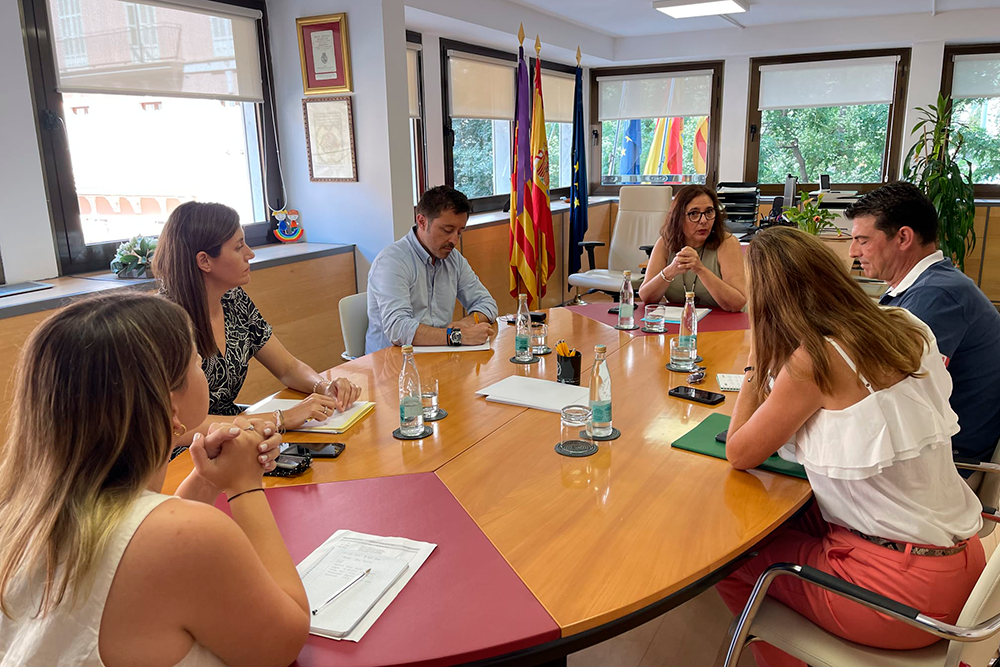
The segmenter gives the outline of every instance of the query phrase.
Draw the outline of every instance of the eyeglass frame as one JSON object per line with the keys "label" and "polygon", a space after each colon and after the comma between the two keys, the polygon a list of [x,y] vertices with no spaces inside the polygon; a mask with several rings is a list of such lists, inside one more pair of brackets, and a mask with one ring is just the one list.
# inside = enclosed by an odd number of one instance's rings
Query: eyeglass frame
{"label": "eyeglass frame", "polygon": [[[687,220],[692,223],[697,223],[704,219],[710,222],[714,221],[718,214],[717,210],[714,206],[704,211],[688,211],[684,214]],[[692,217],[693,214],[696,217]]]}

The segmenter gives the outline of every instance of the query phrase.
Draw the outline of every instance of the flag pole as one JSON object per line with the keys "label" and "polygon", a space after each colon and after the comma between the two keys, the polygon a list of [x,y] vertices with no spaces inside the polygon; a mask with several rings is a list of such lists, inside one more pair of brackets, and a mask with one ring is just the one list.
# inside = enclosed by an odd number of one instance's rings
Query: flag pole
{"label": "flag pole", "polygon": [[[542,282],[540,269],[542,262],[540,261],[542,249],[538,222],[534,223],[535,247],[535,267],[536,289],[538,302],[535,307],[541,310],[542,292]],[[536,59],[540,60],[541,43],[538,34],[536,34],[535,47],[536,55]],[[532,179],[534,179],[534,156],[532,156]],[[532,96],[534,96],[534,86],[533,88]],[[536,67],[536,72],[541,71]]]}
{"label": "flag pole", "polygon": [[[523,47],[523,43],[525,38],[525,34],[523,26],[523,22],[521,22],[519,26],[518,36],[519,42],[519,46]],[[517,271],[516,283],[517,285],[517,290],[519,294],[526,291],[522,284],[522,280],[520,275],[520,271]],[[512,164],[512,173],[516,166]],[[516,135],[511,139],[516,141]],[[523,193],[519,193],[516,194],[520,197]],[[515,111],[515,120],[516,118],[516,109]]]}
{"label": "flag pole", "polygon": [[[578,285],[574,296],[569,305],[587,305],[587,303],[581,298]],[[578,46],[576,54],[576,60],[577,68],[580,68],[582,59],[581,48]],[[566,235],[564,235],[564,239],[572,236],[568,229]],[[571,209],[574,205],[573,201],[569,201]],[[572,247],[568,251],[573,252]],[[574,114],[574,123],[576,119]]]}

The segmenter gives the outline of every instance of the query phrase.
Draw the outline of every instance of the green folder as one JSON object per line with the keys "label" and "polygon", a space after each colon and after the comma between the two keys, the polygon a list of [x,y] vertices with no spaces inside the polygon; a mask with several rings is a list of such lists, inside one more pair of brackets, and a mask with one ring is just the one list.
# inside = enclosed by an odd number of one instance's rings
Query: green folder
{"label": "green folder", "polygon": [[[715,439],[716,435],[728,428],[730,421],[730,417],[722,414],[711,414],[703,420],[700,424],[672,443],[673,447],[702,454],[721,459],[725,459],[725,444],[719,442]],[[800,464],[787,461],[774,454],[757,467],[772,472],[807,479],[804,467]]]}

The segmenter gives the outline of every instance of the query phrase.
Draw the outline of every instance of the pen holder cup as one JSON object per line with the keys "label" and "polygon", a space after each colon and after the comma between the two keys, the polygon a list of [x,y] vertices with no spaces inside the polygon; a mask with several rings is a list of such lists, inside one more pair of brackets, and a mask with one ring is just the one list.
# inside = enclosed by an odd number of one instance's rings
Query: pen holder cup
{"label": "pen holder cup", "polygon": [[578,351],[574,356],[568,357],[557,355],[557,382],[568,384],[579,386],[581,379],[581,366],[582,356]]}

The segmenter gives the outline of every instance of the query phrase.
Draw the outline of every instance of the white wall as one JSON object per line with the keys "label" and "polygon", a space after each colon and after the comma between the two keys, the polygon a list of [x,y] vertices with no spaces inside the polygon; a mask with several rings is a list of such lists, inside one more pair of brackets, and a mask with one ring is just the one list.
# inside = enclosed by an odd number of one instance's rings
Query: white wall
{"label": "white wall", "polygon": [[0,186],[0,198],[5,212],[0,217],[0,254],[7,283],[55,277],[58,271],[54,239],[40,159],[40,151],[27,68],[19,2],[0,2],[0,86],[5,98],[0,107]]}
{"label": "white wall", "polygon": [[[368,266],[380,250],[405,234],[412,223],[412,209],[408,127],[404,13],[402,0],[339,0],[334,6],[327,0],[270,0],[268,4],[273,72],[282,163],[287,195],[287,206],[299,209],[309,241],[357,244],[359,288],[365,289]],[[311,182],[309,176],[302,106],[303,94],[299,51],[295,22],[297,18],[343,11],[347,13],[353,86],[352,100],[358,182]]]}

